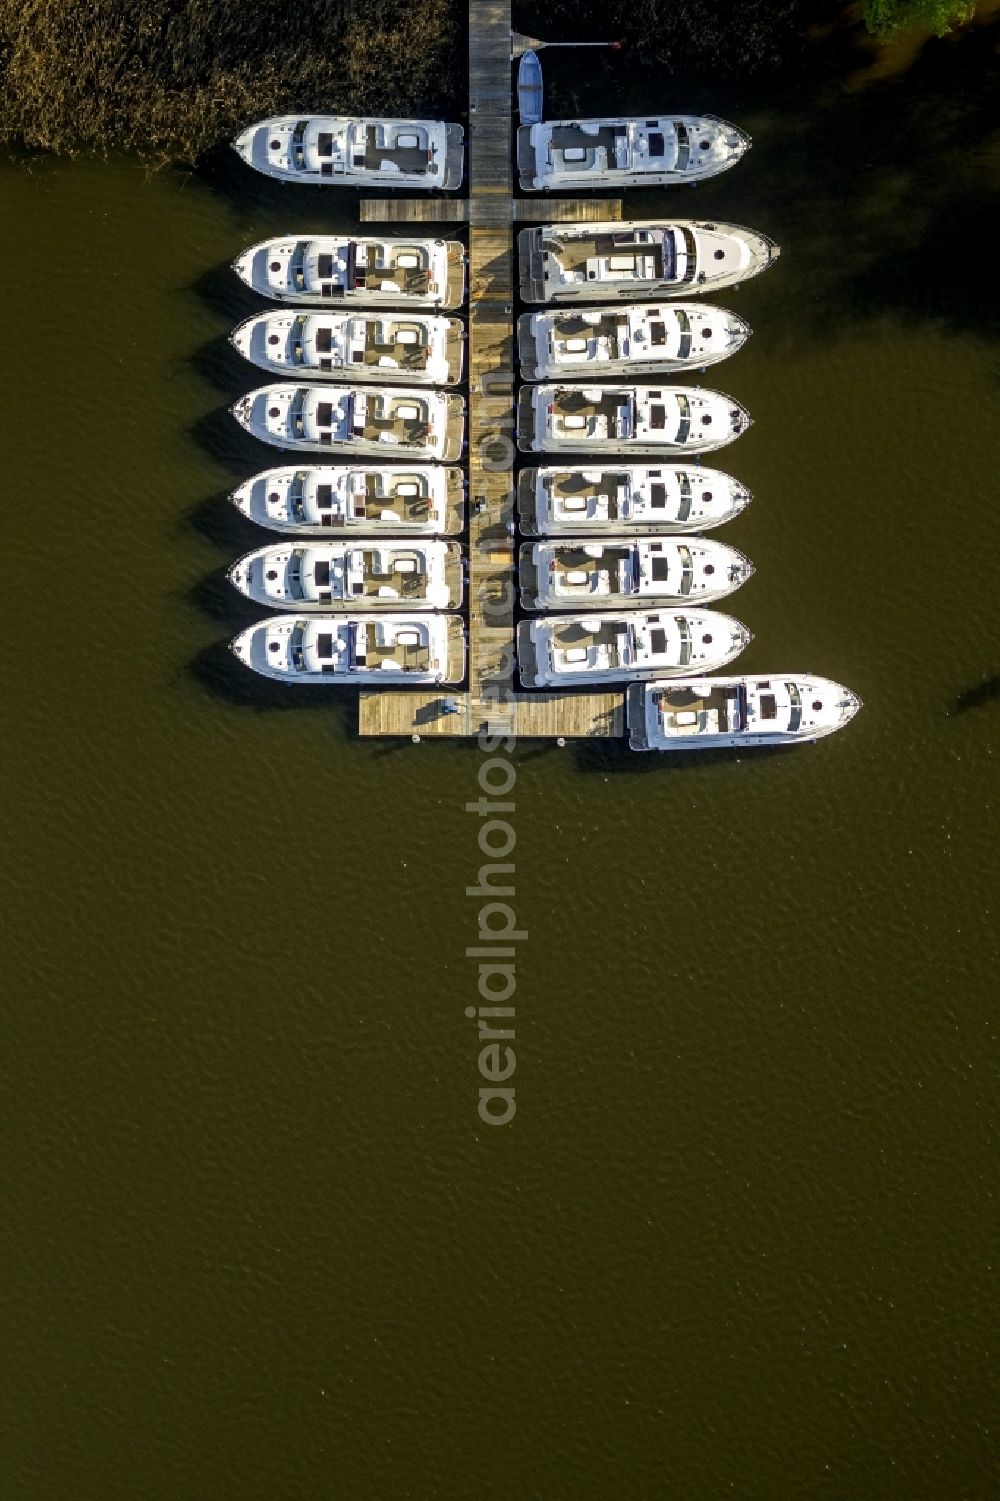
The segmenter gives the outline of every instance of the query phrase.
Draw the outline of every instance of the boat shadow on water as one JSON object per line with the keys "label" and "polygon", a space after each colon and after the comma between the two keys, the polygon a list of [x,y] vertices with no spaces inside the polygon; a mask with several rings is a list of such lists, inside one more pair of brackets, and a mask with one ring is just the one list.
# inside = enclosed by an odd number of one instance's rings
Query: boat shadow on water
{"label": "boat shadow on water", "polygon": [[266,542],[261,529],[239,512],[229,499],[228,492],[223,491],[200,501],[186,511],[180,523],[180,529],[194,531],[224,552],[233,562],[239,556]]}
{"label": "boat shadow on water", "polygon": [[202,614],[231,631],[233,635],[261,618],[261,607],[238,591],[229,581],[226,568],[220,568],[196,581],[187,592],[188,599]]}
{"label": "boat shadow on water", "polygon": [[[210,310],[232,321],[234,325],[255,313],[261,311],[261,300],[239,277],[228,262],[210,268],[184,287],[184,292],[195,297]],[[243,246],[234,244],[233,254],[234,259]]]}
{"label": "boat shadow on water", "polygon": [[286,685],[250,671],[233,656],[227,640],[219,640],[199,651],[186,665],[186,672],[200,688],[213,697],[238,708],[258,712],[295,711],[301,714],[323,713],[335,716],[343,739],[358,739],[358,710],[356,693],[341,687]]}
{"label": "boat shadow on water", "polygon": [[247,244],[276,234],[287,233],[289,223],[322,224],[331,222],[331,209],[340,210],[347,221],[356,213],[351,194],[334,191],[334,202],[329,186],[298,182],[288,183],[249,168],[228,144],[222,144],[207,152],[199,159],[195,172],[196,180],[214,195],[224,198],[239,220],[235,234]]}
{"label": "boat shadow on water", "polygon": [[275,451],[266,447],[242,428],[225,406],[207,411],[191,424],[188,431],[192,438],[214,462],[223,466],[241,479],[267,466],[267,457]]}
{"label": "boat shadow on water", "polygon": [[200,377],[219,391],[235,400],[245,392],[249,385],[260,384],[267,378],[266,373],[242,357],[230,342],[228,334],[220,334],[200,346],[189,355],[186,362]]}
{"label": "boat shadow on water", "polygon": [[778,746],[737,749],[721,748],[702,751],[635,753],[629,746],[627,736],[620,739],[572,741],[574,769],[587,774],[601,774],[606,778],[613,774],[643,775],[656,772],[661,774],[733,769],[743,764],[759,764],[786,757],[790,751],[804,753],[803,746]]}

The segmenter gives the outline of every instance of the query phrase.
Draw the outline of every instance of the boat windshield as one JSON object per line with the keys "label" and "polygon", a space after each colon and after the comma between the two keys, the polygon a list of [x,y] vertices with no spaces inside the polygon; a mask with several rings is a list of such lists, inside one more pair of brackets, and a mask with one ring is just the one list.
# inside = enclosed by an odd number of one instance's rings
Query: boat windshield
{"label": "boat windshield", "polygon": [[680,394],[677,399],[679,419],[675,441],[679,444],[687,443],[691,429],[691,411],[690,402],[686,395]]}
{"label": "boat windshield", "polygon": [[302,573],[304,558],[304,552],[300,549],[294,549],[291,554],[288,567],[288,590],[290,597],[299,600],[304,599],[304,593],[302,579]]}
{"label": "boat windshield", "polygon": [[790,704],[790,712],[788,728],[790,732],[797,731],[802,721],[802,704],[801,695],[797,686],[793,683],[786,683],[786,688],[789,694]]}
{"label": "boat windshield", "polygon": [[681,238],[686,259],[683,274],[680,278],[682,283],[692,283],[696,280],[697,270],[697,242],[693,232],[686,227],[677,231]]}
{"label": "boat windshield", "polygon": [[680,639],[680,648],[678,662],[680,666],[686,666],[690,664],[692,653],[692,641],[690,624],[686,616],[681,616],[677,621],[678,632]]}
{"label": "boat windshield", "polygon": [[690,140],[687,128],[681,121],[675,121],[675,127],[678,149],[678,154],[675,168],[680,171],[686,170],[690,162]]}
{"label": "boat windshield", "polygon": [[308,124],[308,120],[301,120],[296,123],[292,133],[290,145],[290,154],[292,165],[299,170],[305,166],[304,137]]}
{"label": "boat windshield", "polygon": [[681,474],[679,482],[679,502],[677,512],[678,521],[687,521],[692,514],[692,491],[690,477],[686,474]]}

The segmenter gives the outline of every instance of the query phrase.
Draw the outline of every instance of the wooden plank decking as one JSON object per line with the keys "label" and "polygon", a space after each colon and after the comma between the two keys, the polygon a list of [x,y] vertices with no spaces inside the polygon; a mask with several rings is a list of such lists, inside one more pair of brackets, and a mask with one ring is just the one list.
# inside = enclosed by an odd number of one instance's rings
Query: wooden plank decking
{"label": "wooden plank decking", "polygon": [[462,223],[468,219],[468,206],[465,198],[450,199],[446,198],[405,199],[368,198],[360,201],[360,222],[417,222]]}
{"label": "wooden plank decking", "polygon": [[609,198],[574,199],[549,197],[544,194],[537,194],[533,196],[515,199],[513,203],[513,216],[515,221],[540,223],[553,222],[578,222],[591,223],[621,221],[623,214],[622,200]]}
{"label": "wooden plank decking", "polygon": [[[442,688],[424,692],[363,690],[359,701],[359,730],[362,735],[471,736],[486,728],[515,737],[567,738],[621,736],[624,732],[624,693],[516,693],[514,623],[514,314],[511,17],[511,0],[472,0],[470,7],[469,198],[462,201],[469,219],[468,603],[469,653],[467,692]],[[531,218],[547,218],[556,204],[578,207],[580,217],[591,219],[597,206],[605,218],[615,218],[614,200],[554,200],[531,206]],[[382,199],[363,203],[362,217],[373,218]],[[391,208],[404,208],[408,200],[399,200]],[[436,200],[453,206],[460,200]]]}

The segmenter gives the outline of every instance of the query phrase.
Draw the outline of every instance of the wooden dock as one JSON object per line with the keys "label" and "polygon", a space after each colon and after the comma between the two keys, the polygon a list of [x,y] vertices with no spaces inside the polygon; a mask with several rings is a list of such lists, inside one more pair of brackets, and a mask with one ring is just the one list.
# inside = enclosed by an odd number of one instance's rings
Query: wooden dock
{"label": "wooden dock", "polygon": [[[591,223],[619,221],[623,218],[622,200],[603,198],[579,199],[553,198],[539,195],[534,198],[512,199],[512,216],[515,222],[576,222]],[[470,219],[469,201],[463,198],[441,199],[397,199],[371,198],[360,202],[360,222],[413,223],[444,223],[463,224]]]}
{"label": "wooden dock", "polygon": [[551,198],[542,193],[532,197],[515,199],[513,205],[513,216],[515,221],[540,223],[551,222],[574,222],[593,223],[621,221],[623,216],[622,199],[599,198],[583,199]]}
{"label": "wooden dock", "polygon": [[[362,735],[428,737],[474,736],[484,732],[516,738],[582,738],[624,735],[624,692],[582,693],[531,693],[515,691],[514,584],[514,294],[513,225],[518,214],[513,196],[512,127],[513,102],[511,0],[471,0],[469,42],[469,199],[435,201],[451,208],[462,202],[469,221],[468,600],[469,655],[467,691],[440,689],[425,692],[363,690],[359,701],[359,730]],[[545,219],[556,203],[576,206],[580,218],[591,219],[599,205],[604,218],[620,218],[621,204],[614,200],[554,200],[531,206],[525,217]],[[362,204],[362,217],[370,222],[386,200],[370,199]],[[391,208],[404,210],[413,200],[398,200]]]}
{"label": "wooden dock", "polygon": [[438,223],[464,223],[468,218],[468,205],[464,198],[428,198],[423,199],[401,198],[392,199],[382,198],[361,199],[360,206],[360,222],[415,222]]}

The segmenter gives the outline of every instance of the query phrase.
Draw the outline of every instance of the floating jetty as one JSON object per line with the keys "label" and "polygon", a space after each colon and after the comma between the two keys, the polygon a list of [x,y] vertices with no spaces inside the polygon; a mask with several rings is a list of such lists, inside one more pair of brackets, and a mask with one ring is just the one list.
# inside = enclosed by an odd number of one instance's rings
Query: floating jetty
{"label": "floating jetty", "polygon": [[514,224],[520,220],[613,220],[623,216],[620,200],[553,200],[523,204],[513,196],[513,97],[511,64],[520,40],[512,35],[510,0],[475,0],[470,9],[469,65],[468,199],[411,200],[365,199],[360,206],[362,222],[469,222],[468,587],[469,677],[465,692],[361,691],[358,728],[362,736],[465,737],[486,733],[521,738],[619,738],[625,734],[625,686],[613,692],[516,692],[514,544]]}

